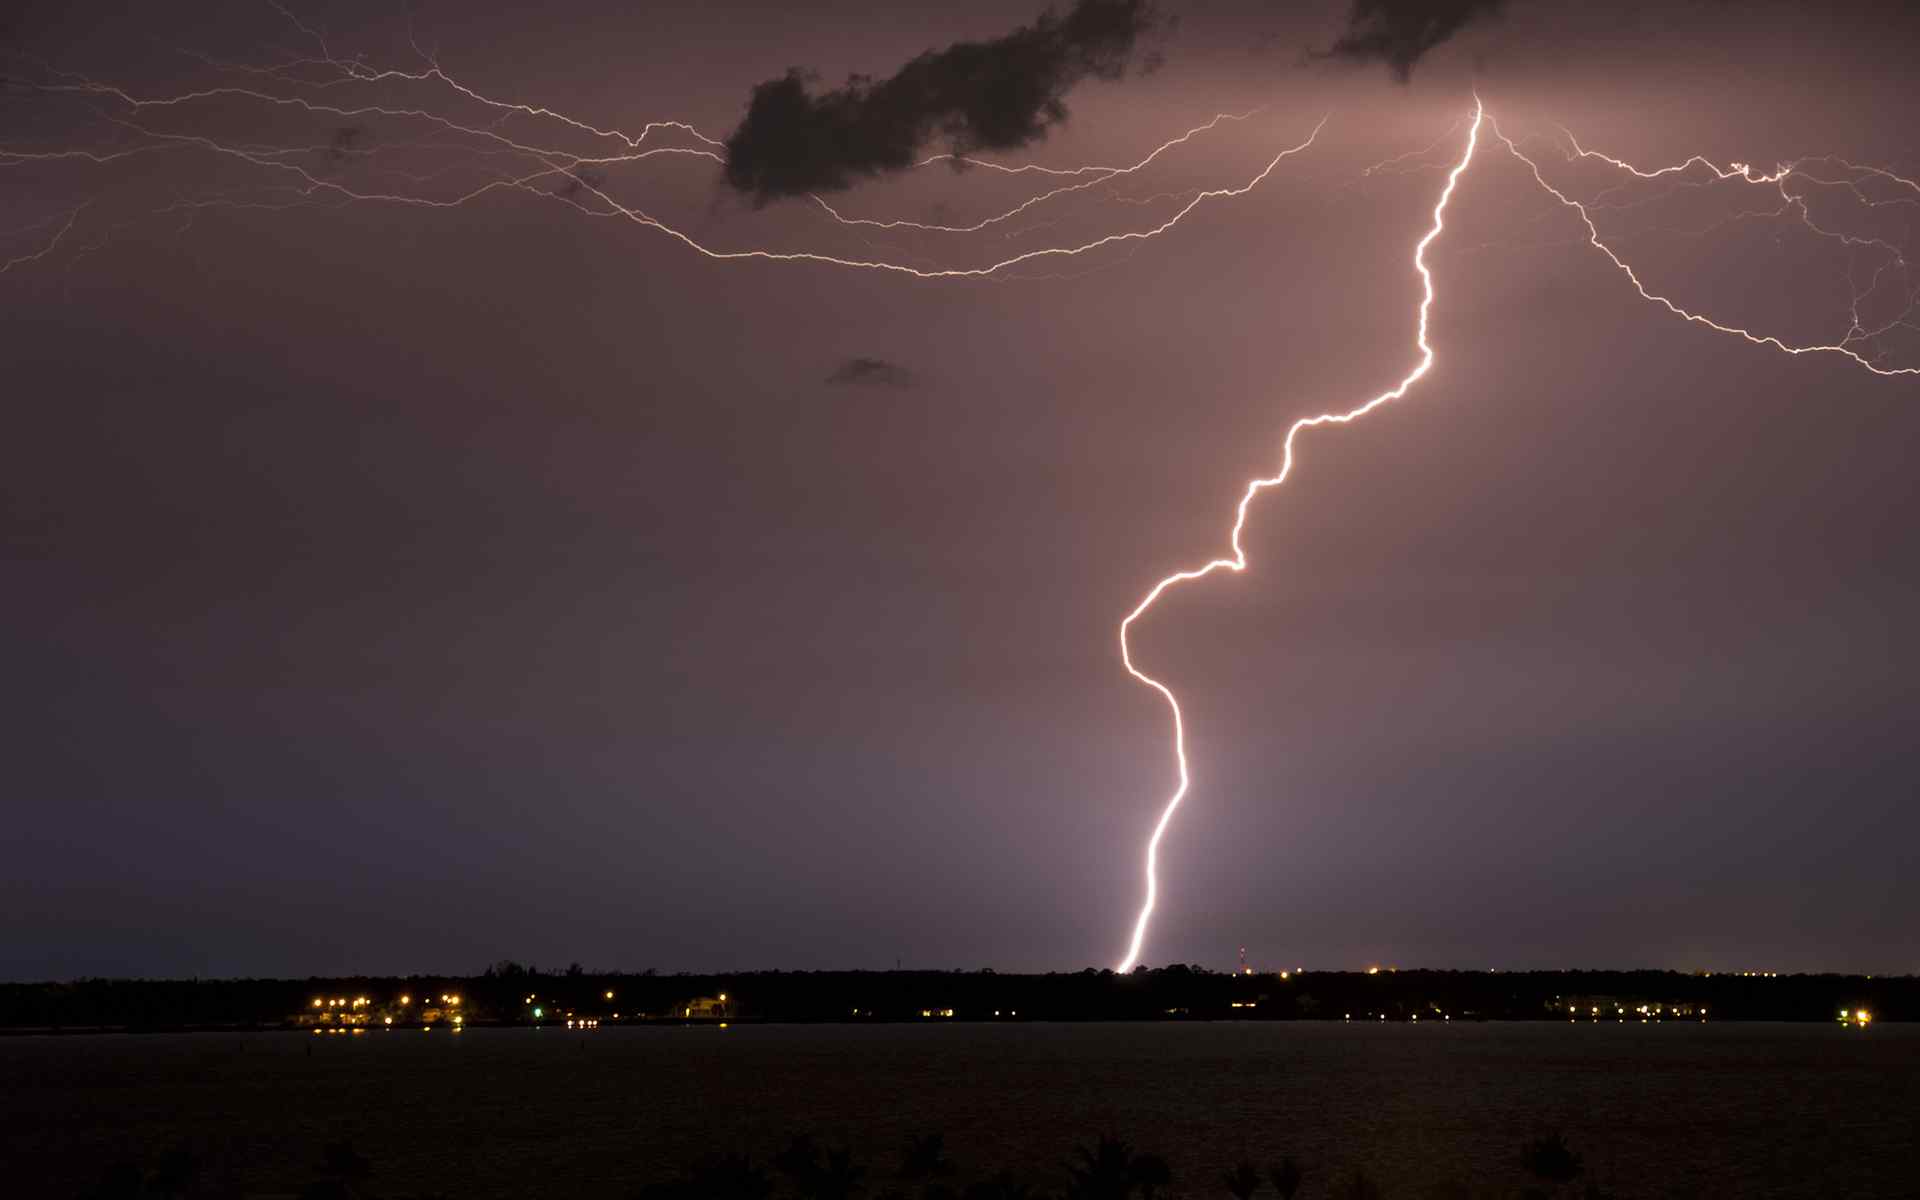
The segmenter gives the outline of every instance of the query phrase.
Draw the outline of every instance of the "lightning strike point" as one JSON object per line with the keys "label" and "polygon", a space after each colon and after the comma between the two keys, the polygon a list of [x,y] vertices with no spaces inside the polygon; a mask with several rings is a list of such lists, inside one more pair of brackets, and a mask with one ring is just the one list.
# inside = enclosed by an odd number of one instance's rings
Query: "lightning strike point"
{"label": "lightning strike point", "polygon": [[1239,503],[1230,536],[1231,556],[1213,560],[1200,567],[1177,572],[1160,579],[1124,618],[1119,627],[1120,654],[1126,672],[1160,694],[1172,714],[1177,783],[1153,829],[1145,852],[1145,898],[1133,927],[1127,952],[1115,969],[1125,973],[1136,965],[1157,901],[1157,851],[1173,817],[1190,788],[1191,777],[1186,754],[1184,718],[1175,693],[1166,684],[1140,670],[1132,658],[1129,637],[1132,626],[1171,588],[1206,577],[1219,570],[1244,571],[1248,563],[1241,539],[1252,501],[1264,490],[1283,484],[1293,466],[1295,438],[1302,430],[1321,425],[1350,423],[1379,407],[1400,398],[1431,369],[1436,357],[1428,340],[1429,312],[1435,297],[1433,279],[1424,259],[1426,250],[1444,229],[1444,213],[1459,180],[1474,158],[1485,107],[1477,97],[1464,152],[1449,172],[1433,213],[1433,224],[1416,245],[1412,263],[1422,282],[1423,294],[1418,310],[1416,344],[1419,354],[1417,365],[1392,388],[1351,409],[1320,414],[1295,420],[1284,437],[1281,466],[1274,476],[1250,480]]}

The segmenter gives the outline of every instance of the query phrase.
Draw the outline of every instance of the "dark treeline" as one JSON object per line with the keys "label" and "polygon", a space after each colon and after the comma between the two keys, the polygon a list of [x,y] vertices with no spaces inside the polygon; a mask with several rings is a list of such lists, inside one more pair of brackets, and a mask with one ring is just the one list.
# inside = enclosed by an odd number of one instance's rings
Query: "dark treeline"
{"label": "dark treeline", "polygon": [[154,1029],[207,1027],[278,1028],[311,1020],[315,998],[366,997],[376,1012],[410,1015],[389,1006],[403,993],[424,999],[457,992],[468,1025],[558,1023],[573,1015],[608,1022],[686,1019],[769,1021],[1043,1020],[1049,1021],[1217,1019],[1270,1020],[1536,1020],[1601,1019],[1835,1021],[1841,1011],[1867,1010],[1875,1022],[1910,1020],[1920,1013],[1920,977],[1804,975],[1770,977],[1649,971],[1481,972],[1419,970],[1236,975],[1177,965],[1120,975],[1109,971],[1023,975],[991,972],[759,972],[707,975],[538,970],[504,962],[477,976],[356,977],[297,980],[89,980],[0,985],[0,1029]]}

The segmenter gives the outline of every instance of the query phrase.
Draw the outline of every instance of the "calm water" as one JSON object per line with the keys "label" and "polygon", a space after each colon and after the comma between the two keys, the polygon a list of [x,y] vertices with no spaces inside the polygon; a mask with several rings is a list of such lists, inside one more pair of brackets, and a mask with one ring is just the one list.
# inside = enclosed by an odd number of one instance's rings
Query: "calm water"
{"label": "calm water", "polygon": [[786,1026],[683,1029],[411,1031],[339,1038],[292,1034],[0,1038],[0,1154],[12,1180],[38,1184],[12,1195],[75,1195],[92,1186],[115,1155],[147,1159],[184,1141],[207,1163],[202,1182],[227,1194],[292,1193],[313,1179],[323,1143],[347,1138],[373,1165],[379,1195],[618,1197],[708,1151],[744,1149],[765,1158],[797,1130],[852,1147],[877,1177],[889,1174],[908,1135],[940,1130],[956,1163],[1014,1167],[1052,1183],[1072,1145],[1109,1129],[1172,1162],[1179,1196],[1219,1196],[1218,1175],[1243,1155],[1262,1163],[1287,1151],[1318,1169],[1303,1194],[1321,1196],[1331,1174],[1363,1164],[1393,1200],[1422,1197],[1447,1178],[1512,1190],[1519,1143],[1549,1125],[1563,1131],[1597,1178],[1622,1196],[1920,1197],[1920,1028],[1745,1025],[1381,1024]]}

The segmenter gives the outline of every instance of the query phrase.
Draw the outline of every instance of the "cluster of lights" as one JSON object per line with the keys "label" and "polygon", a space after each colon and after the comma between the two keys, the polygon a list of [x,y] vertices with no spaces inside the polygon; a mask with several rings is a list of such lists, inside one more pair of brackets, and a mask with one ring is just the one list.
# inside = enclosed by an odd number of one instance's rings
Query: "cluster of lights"
{"label": "cluster of lights", "polygon": [[[342,1026],[367,1026],[378,1016],[381,1027],[391,1029],[413,1003],[411,994],[402,994],[381,1008],[368,996],[340,997],[315,997],[310,1002],[311,1008],[318,1011],[315,1020],[331,1025],[337,1023]],[[442,994],[439,1001],[446,1009],[457,1009],[462,1001],[457,994]],[[422,1022],[429,1027],[444,1014],[440,1011],[429,1007],[421,1016]],[[464,1018],[456,1012],[450,1016],[451,1025],[458,1026],[464,1025]]]}
{"label": "cluster of lights", "polygon": [[924,1009],[920,1011],[921,1018],[952,1018],[955,1014],[955,1010],[951,1008],[941,1009]]}
{"label": "cluster of lights", "polygon": [[1841,1024],[1859,1028],[1869,1025],[1873,1019],[1872,1015],[1869,1010],[1863,1008],[1851,1010],[1843,1009],[1839,1012],[1838,1020]]}
{"label": "cluster of lights", "polygon": [[573,1019],[569,1018],[565,1024],[568,1029],[598,1029],[600,1021],[594,1018],[583,1018]]}
{"label": "cluster of lights", "polygon": [[1624,1022],[1631,1016],[1638,1017],[1641,1023],[1664,1020],[1668,1017],[1707,1020],[1708,1007],[1704,1004],[1695,1009],[1692,1005],[1650,1003],[1637,1005],[1630,1011],[1622,1004],[1613,1004],[1611,1013],[1604,1013],[1605,1006],[1595,1005],[1582,1006],[1570,1001],[1565,1006],[1570,1023],[1584,1016],[1591,1021],[1599,1020],[1604,1015],[1610,1015],[1618,1022]]}

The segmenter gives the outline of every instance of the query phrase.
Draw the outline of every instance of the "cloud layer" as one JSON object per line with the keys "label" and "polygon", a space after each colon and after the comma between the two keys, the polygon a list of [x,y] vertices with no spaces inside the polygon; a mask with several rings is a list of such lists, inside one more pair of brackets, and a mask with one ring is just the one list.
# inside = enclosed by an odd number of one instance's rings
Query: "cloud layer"
{"label": "cloud layer", "polygon": [[1420,58],[1470,25],[1500,15],[1506,0],[1354,0],[1346,30],[1323,55],[1364,62],[1385,62],[1397,79],[1406,83]]}
{"label": "cloud layer", "polygon": [[903,388],[911,386],[916,380],[915,374],[908,368],[886,360],[867,357],[856,357],[848,360],[835,369],[824,381],[829,384],[844,386],[887,387]]}
{"label": "cloud layer", "polygon": [[755,87],[745,119],[727,140],[726,182],[758,203],[815,192],[844,190],[865,178],[911,167],[925,146],[939,138],[956,154],[1017,149],[1040,139],[1067,116],[1064,95],[1084,78],[1118,78],[1133,61],[1140,38],[1156,20],[1148,0],[1079,0],[1063,18],[1050,12],[1002,37],[923,53],[883,81],[856,75],[840,88],[818,93],[809,90],[809,74],[797,68]]}

